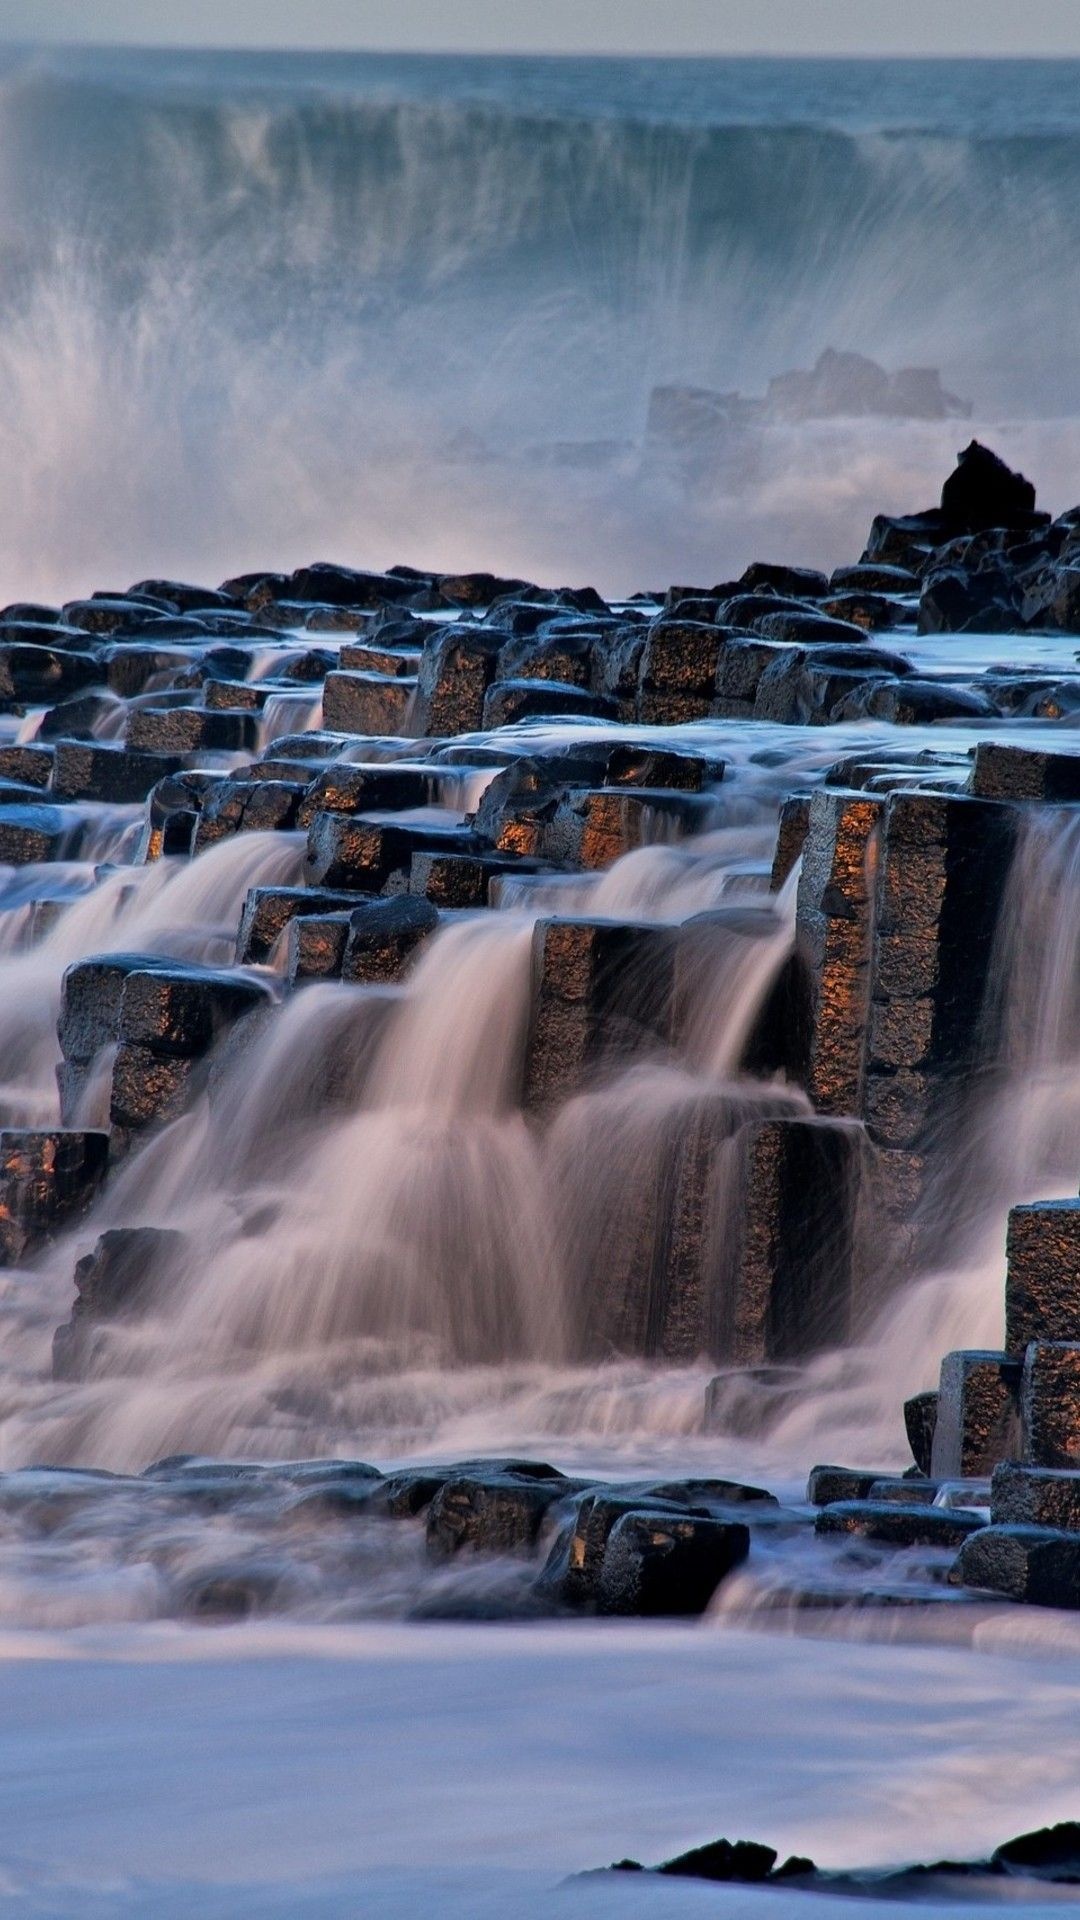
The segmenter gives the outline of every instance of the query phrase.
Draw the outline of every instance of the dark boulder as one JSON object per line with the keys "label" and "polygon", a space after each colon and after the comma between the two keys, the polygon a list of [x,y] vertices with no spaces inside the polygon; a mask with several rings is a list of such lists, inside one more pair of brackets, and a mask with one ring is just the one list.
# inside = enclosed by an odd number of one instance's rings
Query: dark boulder
{"label": "dark boulder", "polygon": [[435,933],[440,923],[439,911],[427,900],[410,894],[375,902],[353,909],[342,954],[341,976],[344,980],[364,984],[390,984],[400,979],[420,946]]}
{"label": "dark boulder", "polygon": [[958,457],[958,464],[943,485],[941,496],[941,512],[952,528],[976,531],[980,529],[1014,525],[1035,511],[1036,495],[1034,485],[1021,474],[1012,470],[990,449],[973,439]]}
{"label": "dark boulder", "polygon": [[646,1617],[699,1615],[705,1610],[723,1579],[746,1559],[750,1548],[750,1530],[743,1524],[687,1514],[681,1516],[631,1512],[617,1520],[607,1543],[596,1594],[597,1609],[601,1614]]}

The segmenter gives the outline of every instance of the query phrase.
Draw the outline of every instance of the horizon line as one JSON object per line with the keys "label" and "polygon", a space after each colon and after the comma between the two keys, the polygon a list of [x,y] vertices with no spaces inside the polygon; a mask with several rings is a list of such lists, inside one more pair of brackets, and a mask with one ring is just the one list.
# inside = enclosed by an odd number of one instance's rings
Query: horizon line
{"label": "horizon line", "polygon": [[40,53],[49,51],[201,54],[231,57],[252,54],[323,57],[358,54],[389,58],[504,60],[520,59],[562,61],[588,60],[677,62],[740,61],[770,61],[779,64],[849,62],[867,64],[975,64],[1056,63],[1080,60],[1080,43],[1069,51],[957,52],[890,50],[777,51],[772,49],[707,50],[610,49],[590,48],[561,49],[518,47],[497,48],[311,44],[295,46],[272,42],[226,44],[149,40],[0,39],[0,50]]}

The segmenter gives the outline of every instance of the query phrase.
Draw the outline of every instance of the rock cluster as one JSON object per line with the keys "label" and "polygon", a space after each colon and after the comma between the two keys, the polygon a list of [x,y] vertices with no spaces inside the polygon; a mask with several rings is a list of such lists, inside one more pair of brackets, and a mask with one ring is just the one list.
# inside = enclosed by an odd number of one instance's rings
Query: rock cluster
{"label": "rock cluster", "polygon": [[794,1855],[781,1862],[777,1850],[756,1842],[715,1840],[647,1870],[634,1860],[616,1862],[610,1872],[650,1872],[682,1878],[780,1888],[786,1893],[832,1893],[878,1900],[935,1901],[995,1901],[1039,1897],[1045,1886],[1075,1887],[1080,1881],[1080,1826],[1070,1822],[1017,1836],[979,1860],[946,1860],[892,1869],[821,1869],[810,1859]]}
{"label": "rock cluster", "polygon": [[[961,726],[972,743],[849,754],[815,790],[785,798],[770,881],[775,895],[798,869],[795,940],[736,1063],[749,1091],[688,1100],[671,1118],[664,1174],[603,1222],[576,1329],[581,1356],[632,1355],[782,1376],[785,1363],[845,1338],[891,1285],[926,1259],[916,1223],[942,1131],[963,1129],[993,950],[1015,849],[1033,810],[1080,802],[1080,754],[999,739],[1003,719],[1073,713],[1080,703],[1077,669],[919,672],[908,657],[917,637],[973,630],[1080,632],[1080,508],[1050,521],[1027,481],[973,441],[931,511],[877,522],[860,561],[833,574],[757,562],[738,580],[607,603],[592,589],[549,589],[484,574],[367,573],[327,564],[235,578],[214,589],[155,579],[56,608],[20,605],[0,612],[0,701],[9,714],[44,708],[34,737],[0,747],[0,864],[34,866],[87,852],[97,807],[130,808],[142,860],[193,859],[237,834],[280,833],[303,839],[302,884],[254,887],[242,907],[233,967],[206,967],[139,952],[86,956],[67,970],[59,1025],[61,1126],[6,1130],[0,1141],[0,1259],[18,1263],[91,1205],[111,1164],[191,1105],[216,1061],[312,979],[381,987],[401,981],[439,928],[535,875],[594,874],[653,839],[689,838],[710,826],[726,768],[686,727],[713,717],[802,725],[857,719]],[[1016,1208],[1011,1225],[1005,1350],[946,1356],[939,1386],[907,1407],[918,1481],[818,1471],[811,1483],[821,1537],[958,1550],[957,1579],[1017,1597],[1080,1605],[1080,1200]],[[750,1541],[716,1490],[588,1488],[517,1463],[371,1492],[426,1518],[432,1551],[534,1551],[561,1524],[535,1590],[554,1602],[641,1613],[701,1608]],[[674,927],[609,917],[549,913],[536,923],[521,1103],[538,1130],[616,1067],[663,1059],[683,1038],[695,984],[753,927],[724,906]],[[137,1316],[168,1287],[175,1247],[136,1221],[107,1233],[77,1271],[75,1311],[56,1339],[57,1375],[94,1374],[108,1322]],[[989,1508],[934,1505],[937,1487],[993,1475]],[[541,749],[515,724],[539,716],[582,722],[570,743]],[[708,1394],[711,1418],[728,1417],[728,1374]],[[267,724],[272,705],[301,722],[293,732]],[[454,804],[480,774],[474,804]]]}

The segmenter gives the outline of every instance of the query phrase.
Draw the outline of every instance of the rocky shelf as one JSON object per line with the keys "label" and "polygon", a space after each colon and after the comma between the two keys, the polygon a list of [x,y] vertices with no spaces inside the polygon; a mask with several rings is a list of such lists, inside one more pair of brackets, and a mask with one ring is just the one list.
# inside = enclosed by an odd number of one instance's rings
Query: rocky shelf
{"label": "rocky shelf", "polygon": [[[990,971],[1014,866],[1032,822],[1080,805],[1080,754],[1066,725],[1034,734],[1017,723],[1066,721],[1080,710],[1080,669],[1061,643],[1080,630],[1080,507],[1051,521],[1026,481],[973,441],[931,511],[875,521],[862,558],[832,574],[757,562],[739,580],[606,602],[592,589],[550,589],[485,574],[365,573],[329,564],[235,578],[214,589],[155,579],[56,608],[21,604],[0,612],[0,708],[29,720],[0,747],[0,864],[41,874],[93,861],[102,808],[128,822],[140,863],[193,861],[238,834],[289,835],[304,851],[297,884],[255,886],[242,904],[232,964],[199,964],[156,951],[84,953],[63,977],[57,1122],[0,1132],[0,1258],[29,1265],[87,1221],[136,1154],[214,1089],[293,997],[330,980],[377,991],[400,988],[440,930],[542,883],[597,875],[634,849],[709,832],[726,769],[704,720],[811,727],[865,720],[912,731],[846,754],[813,789],[785,794],[756,912],[722,906],[676,923],[559,910],[539,914],[532,933],[531,996],[517,1095],[531,1128],[544,1135],[582,1092],[629,1066],[666,1061],[684,1049],[702,984],[733,949],[777,934],[779,902],[793,894],[794,934],[769,976],[725,1083],[672,1107],[664,1168],[606,1214],[573,1315],[573,1356],[714,1364],[701,1422],[722,1428],[741,1380],[782,1401],[790,1368],[857,1333],[888,1291],[928,1267],[963,1214],[965,1194],[942,1183],[942,1137],[963,1138],[987,1052]],[[763,1492],[708,1480],[612,1486],[521,1459],[386,1476],[354,1463],[264,1470],[290,1510],[423,1517],[429,1554],[523,1555],[530,1565],[515,1606],[696,1613],[751,1552],[755,1527],[811,1530],[842,1577],[845,1555],[909,1548],[940,1595],[956,1587],[1056,1606],[1080,1607],[1080,1200],[1060,1198],[1012,1210],[1003,1351],[946,1354],[939,1387],[907,1402],[912,1474],[815,1467],[806,1508],[788,1513]],[[132,1217],[99,1233],[74,1267],[72,1308],[53,1345],[57,1390],[130,1370],[125,1338],[168,1305],[186,1261],[184,1231]],[[180,1465],[170,1477],[0,1482],[0,1504],[26,1515],[74,1500],[252,1498],[258,1471]],[[1055,637],[1052,664],[985,667],[917,664],[923,640],[969,633]],[[515,1329],[495,1313],[465,1358],[496,1361],[515,1351]],[[31,946],[65,911],[64,890],[42,885],[26,921]],[[259,1586],[223,1573],[205,1607],[244,1608]],[[526,723],[564,729],[554,745]]]}

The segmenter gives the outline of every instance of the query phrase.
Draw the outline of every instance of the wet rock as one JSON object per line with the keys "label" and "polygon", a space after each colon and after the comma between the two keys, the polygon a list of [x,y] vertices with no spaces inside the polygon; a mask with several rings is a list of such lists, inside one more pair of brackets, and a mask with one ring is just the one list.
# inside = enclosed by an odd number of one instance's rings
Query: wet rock
{"label": "wet rock", "polygon": [[180,769],[180,757],[154,753],[145,753],[111,742],[86,743],[61,739],[56,742],[51,789],[60,797],[89,800],[113,804],[129,804],[143,801],[157,782]]}
{"label": "wet rock", "polygon": [[76,1265],[74,1276],[80,1314],[96,1320],[124,1317],[144,1310],[170,1282],[178,1269],[186,1237],[176,1230],[143,1226],[110,1229],[100,1236],[91,1252],[83,1256]]}
{"label": "wet rock", "polygon": [[790,660],[791,649],[783,644],[745,635],[738,635],[729,629],[722,631],[714,693],[713,711],[721,717],[749,718],[754,716],[757,694],[767,671],[777,663]]}
{"label": "wet rock", "polygon": [[670,694],[698,695],[707,700],[713,692],[719,650],[723,636],[714,624],[662,618],[655,622],[647,631],[640,667],[640,685],[642,689]]}
{"label": "wet rock", "polygon": [[426,899],[405,895],[355,908],[350,917],[342,956],[341,977],[347,981],[364,984],[394,983],[401,978],[421,945],[434,934],[440,923],[439,911]]}
{"label": "wet rock", "polygon": [[131,597],[169,603],[182,613],[229,609],[235,604],[227,593],[217,588],[169,580],[148,579],[134,583],[129,592]]}
{"label": "wet rock", "polygon": [[485,854],[470,855],[418,852],[413,855],[410,868],[409,892],[430,901],[433,906],[446,909],[478,909],[489,905],[491,884],[509,875],[538,871],[539,863],[527,861],[513,855]]}
{"label": "wet rock", "polygon": [[446,736],[479,730],[483,724],[484,698],[496,672],[501,641],[499,632],[480,627],[446,626],[436,629],[425,643],[419,670],[411,728],[416,736]]}
{"label": "wet rock", "polygon": [[110,1146],[107,1132],[71,1129],[5,1129],[0,1132],[0,1263],[14,1265],[24,1254],[90,1205],[105,1174]]}
{"label": "wet rock", "polygon": [[140,631],[156,612],[178,613],[176,605],[165,600],[149,599],[143,596],[128,598],[105,595],[96,595],[89,599],[69,602],[62,608],[62,616],[65,623],[86,633],[109,634]]}
{"label": "wet rock", "polygon": [[811,798],[803,847],[797,910],[797,946],[810,988],[810,1038],[807,1089],[818,1111],[849,1115],[861,1111],[865,1041],[869,1016],[871,955],[873,950],[874,884],[886,802],[880,797],[820,789]]}
{"label": "wet rock", "polygon": [[866,646],[866,633],[862,627],[853,622],[839,620],[820,613],[803,609],[796,611],[784,609],[764,614],[755,620],[756,630],[767,640],[803,647],[830,646]]}
{"label": "wet rock", "polygon": [[342,645],[337,656],[340,671],[401,679],[415,680],[421,659],[424,630],[421,623],[417,623],[419,644],[415,646],[399,646],[382,637]]}
{"label": "wet rock", "polygon": [[1080,1200],[1059,1200],[1015,1207],[1010,1211],[1007,1242],[1006,1319],[1006,1346],[1011,1353],[1022,1353],[1032,1340],[1080,1341]]}
{"label": "wet rock", "polygon": [[902,566],[863,564],[838,568],[833,572],[828,586],[833,593],[850,592],[889,595],[914,596],[919,592],[919,576]]}
{"label": "wet rock", "polygon": [[1063,1468],[1080,1466],[1080,1345],[1048,1340],[1029,1343],[1024,1359],[1021,1392],[1024,1461],[1031,1465]]}
{"label": "wet rock", "polygon": [[1021,1361],[998,1352],[958,1351],[946,1355],[942,1362],[931,1461],[931,1473],[938,1479],[975,1478],[989,1473],[998,1462],[1019,1452],[1019,1402]]}
{"label": "wet rock", "polygon": [[977,1530],[963,1545],[950,1577],[955,1584],[1000,1594],[1012,1600],[1051,1607],[1074,1609],[1080,1607],[1080,1535],[1033,1526],[994,1525]]}
{"label": "wet rock", "polygon": [[993,1475],[991,1493],[991,1513],[994,1525],[1022,1525],[1080,1533],[1080,1472],[1066,1469],[1035,1468],[1008,1461],[996,1465]]}
{"label": "wet rock", "polygon": [[237,939],[237,964],[252,965],[266,963],[285,927],[296,917],[319,915],[350,910],[355,906],[355,895],[316,888],[262,887],[249,890],[243,907]]}
{"label": "wet rock", "polygon": [[469,853],[479,850],[476,837],[467,828],[406,827],[358,814],[323,812],[312,818],[303,875],[308,885],[350,889],[364,893],[378,893],[394,880],[404,890],[414,852],[435,850]]}
{"label": "wet rock", "polygon": [[36,705],[47,704],[92,685],[101,678],[98,661],[90,651],[64,650],[26,643],[0,644],[0,703]]}
{"label": "wet rock", "polygon": [[62,808],[35,804],[0,804],[0,865],[37,864],[64,857],[65,853],[73,853],[79,837],[78,824]]}
{"label": "wet rock", "polygon": [[746,1559],[750,1546],[749,1528],[738,1523],[688,1515],[682,1517],[630,1512],[617,1521],[607,1543],[597,1589],[596,1603],[599,1614],[645,1617],[698,1615],[705,1610],[722,1580]]}
{"label": "wet rock", "polygon": [[803,853],[803,844],[809,830],[809,810],[812,801],[808,793],[791,793],[780,805],[780,823],[776,832],[776,851],[773,855],[773,873],[771,877],[771,891],[777,893],[794,871]]}
{"label": "wet rock", "polygon": [[224,779],[206,792],[198,815],[192,845],[194,856],[231,835],[243,832],[291,831],[296,825],[299,809],[307,790],[303,781]]}
{"label": "wet rock", "polygon": [[377,1491],[378,1508],[389,1518],[411,1518],[425,1512],[441,1488],[453,1482],[480,1479],[499,1482],[508,1477],[511,1481],[549,1484],[556,1489],[555,1498],[559,1497],[557,1489],[570,1486],[562,1472],[548,1463],[513,1457],[465,1460],[453,1463],[402,1469],[385,1475]]}
{"label": "wet rock", "polygon": [[995,742],[978,742],[970,782],[971,793],[988,799],[1045,801],[1052,804],[1080,801],[1080,753],[1018,746]]}
{"label": "wet rock", "polygon": [[928,1390],[912,1396],[904,1402],[904,1415],[905,1429],[915,1463],[921,1473],[929,1475],[931,1471],[933,1442],[938,1410],[938,1395],[936,1390]]}
{"label": "wet rock", "polygon": [[578,1089],[590,1075],[663,1040],[670,1026],[675,944],[670,932],[642,923],[595,920],[540,919],[533,936],[533,997],[525,1076],[527,1101],[544,1107]]}
{"label": "wet rock", "polygon": [[573,1484],[563,1480],[540,1480],[507,1473],[489,1478],[463,1477],[451,1479],[437,1488],[427,1512],[426,1539],[429,1555],[444,1559],[465,1549],[478,1552],[511,1553],[529,1552],[535,1545],[549,1510],[573,1492]]}
{"label": "wet rock", "polygon": [[864,1110],[871,1139],[884,1149],[917,1150],[945,1101],[952,1098],[958,1076],[974,1062],[981,1003],[1015,843],[1016,817],[1010,808],[964,796],[902,791],[888,795],[882,826],[875,890],[872,999],[866,1048]]}
{"label": "wet rock", "polygon": [[261,981],[203,967],[180,965],[176,962],[126,970],[122,981],[117,1038],[126,1045],[149,1048],[158,1055],[187,1059],[202,1056],[228,1027],[246,1014],[268,1003],[270,996],[268,987]]}
{"label": "wet rock", "polygon": [[924,725],[950,721],[992,718],[998,713],[995,705],[986,695],[972,689],[946,685],[913,677],[880,682],[866,688],[854,708],[849,699],[833,718],[875,718],[899,725]]}
{"label": "wet rock", "polygon": [[109,1112],[111,1124],[129,1134],[157,1125],[163,1125],[176,1118],[185,1110],[194,1089],[196,1063],[195,1059],[160,1054],[147,1047],[128,1043],[120,1043],[113,1059]]}
{"label": "wet rock", "polygon": [[310,981],[340,979],[350,924],[350,914],[347,910],[291,917],[287,922],[285,954],[285,975],[292,987]]}
{"label": "wet rock", "polygon": [[968,572],[957,566],[928,574],[923,586],[918,610],[917,631],[921,634],[956,633],[1005,633],[1016,628],[1019,606],[1009,576],[1002,570]]}
{"label": "wet rock", "polygon": [[165,708],[143,707],[132,712],[128,722],[125,737],[128,746],[148,752],[185,754],[205,749],[228,752],[253,751],[258,743],[258,716],[250,711],[218,711],[197,707],[179,707]]}
{"label": "wet rock", "polygon": [[38,789],[47,788],[51,777],[53,760],[53,748],[35,743],[0,745],[0,780]]}
{"label": "wet rock", "polygon": [[499,599],[515,597],[527,589],[531,583],[512,578],[498,576],[485,572],[437,575],[436,583],[441,596],[446,600],[463,607],[485,607]]}
{"label": "wet rock", "polygon": [[342,812],[395,811],[427,805],[431,801],[432,778],[430,769],[408,765],[353,765],[346,762],[336,762],[321,771],[308,788],[298,814],[298,826],[309,827],[319,811]]}
{"label": "wet rock", "polygon": [[710,1350],[718,1358],[745,1365],[802,1354],[842,1341],[849,1332],[853,1298],[854,1217],[859,1155],[858,1135],[848,1126],[829,1122],[784,1118],[744,1125],[734,1140],[735,1172],[740,1200],[732,1225],[719,1251],[716,1285],[716,1315]]}
{"label": "wet rock", "polygon": [[871,1487],[881,1479],[880,1470],[866,1470],[830,1465],[819,1465],[811,1469],[807,1490],[807,1498],[811,1504],[821,1507],[847,1502],[864,1501],[868,1498]]}
{"label": "wet rock", "polygon": [[323,694],[323,713],[325,724],[342,732],[368,736],[397,735],[406,731],[411,705],[416,692],[417,682],[411,678],[364,672],[339,672],[327,674]]}
{"label": "wet rock", "polygon": [[749,564],[737,583],[742,591],[753,592],[763,588],[794,597],[812,599],[819,598],[828,590],[829,582],[827,576],[814,569],[767,562],[756,561]]}
{"label": "wet rock", "polygon": [[851,1501],[825,1507],[819,1511],[815,1523],[815,1532],[824,1536],[852,1536],[895,1547],[930,1547],[959,1548],[968,1536],[982,1528],[983,1523],[978,1515],[958,1509],[947,1509],[914,1504],[906,1506],[893,1502]]}
{"label": "wet rock", "polygon": [[530,718],[552,715],[576,715],[607,718],[616,717],[616,704],[609,696],[589,691],[584,687],[549,679],[518,679],[499,679],[486,692],[482,712],[482,724],[485,730],[494,730]]}
{"label": "wet rock", "polygon": [[352,569],[324,562],[298,569],[289,577],[283,593],[275,593],[270,597],[322,605],[371,608],[410,599],[417,582],[399,576]]}

